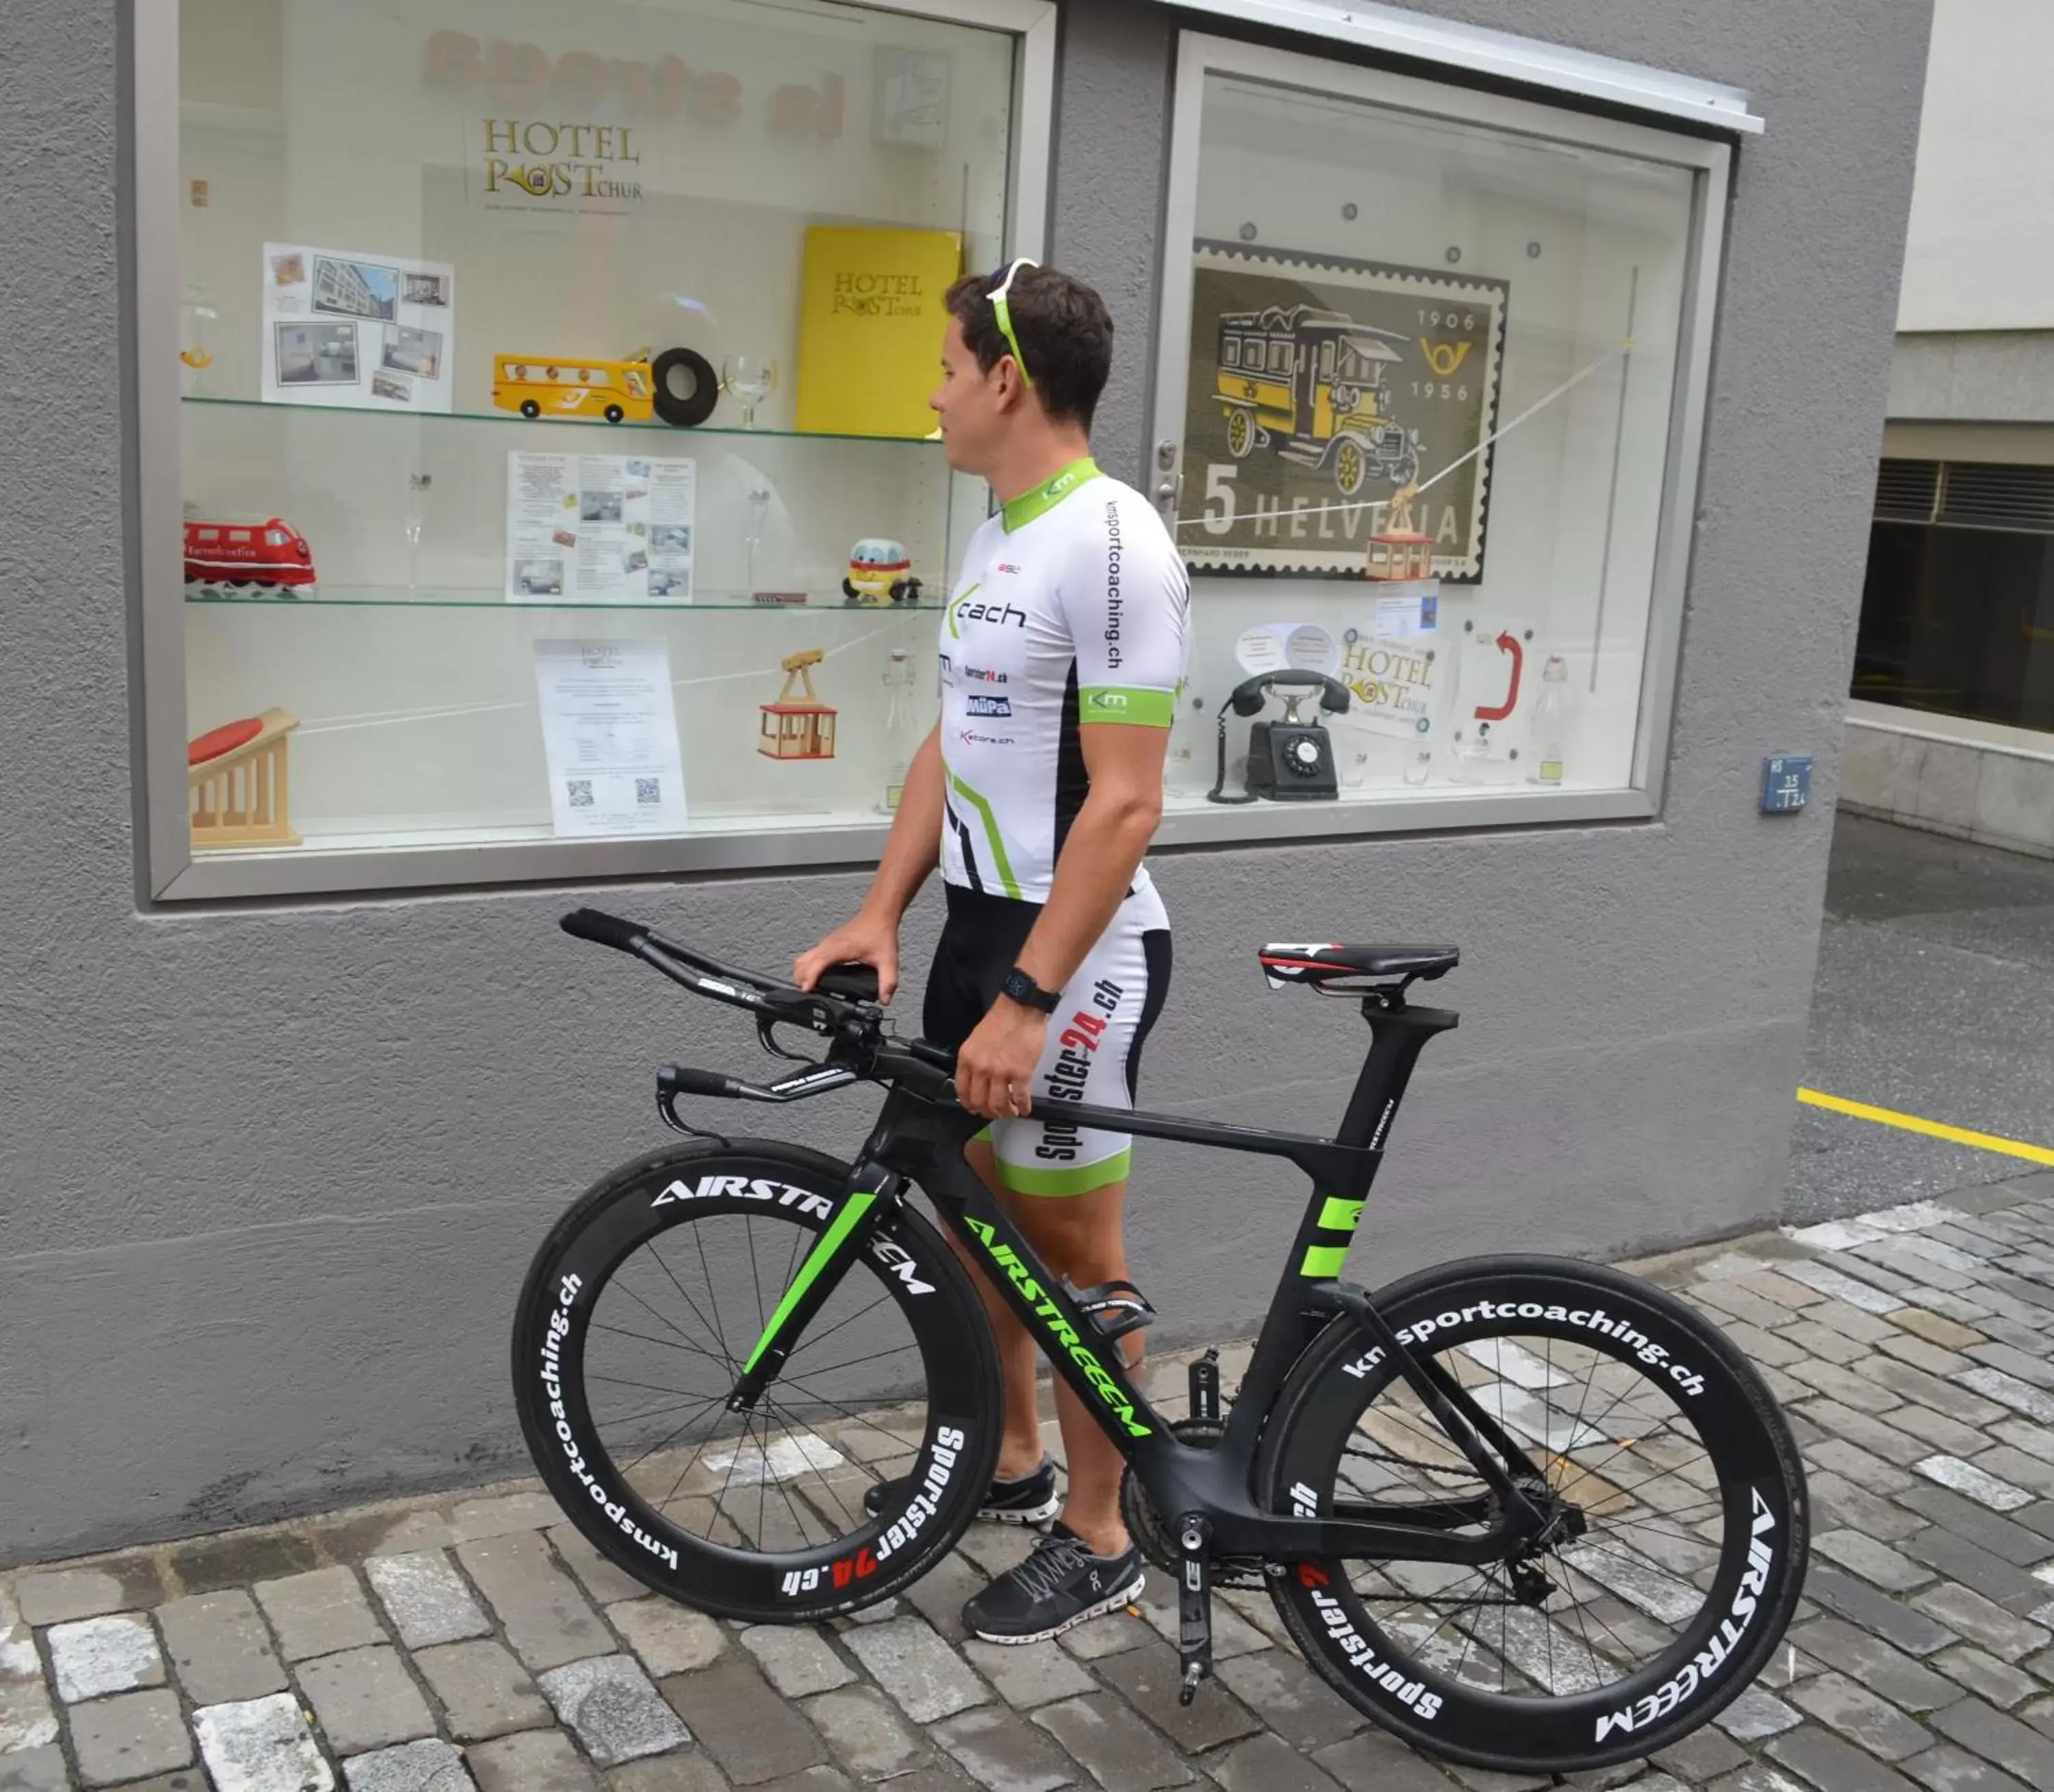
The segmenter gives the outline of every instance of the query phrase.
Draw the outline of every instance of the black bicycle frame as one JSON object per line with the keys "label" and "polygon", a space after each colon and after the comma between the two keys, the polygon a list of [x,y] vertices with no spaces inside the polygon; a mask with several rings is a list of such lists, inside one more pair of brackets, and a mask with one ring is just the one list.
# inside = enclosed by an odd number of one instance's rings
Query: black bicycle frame
{"label": "black bicycle frame", "polygon": [[[1036,1102],[1026,1117],[1289,1160],[1311,1177],[1313,1189],[1222,1436],[1210,1448],[1182,1443],[1133,1381],[1117,1342],[1106,1338],[1007,1217],[962,1150],[984,1121],[954,1103],[945,1071],[891,1052],[893,1086],[829,1223],[753,1352],[731,1405],[751,1405],[860,1248],[878,1211],[915,1182],[1137,1474],[1156,1510],[1175,1519],[1194,1514],[1206,1521],[1218,1554],[1288,1561],[1317,1558],[1404,1559],[1476,1565],[1504,1559],[1507,1539],[1537,1534],[1544,1519],[1516,1485],[1514,1470],[1537,1486],[1540,1475],[1519,1447],[1442,1368],[1416,1360],[1360,1291],[1335,1279],[1379,1168],[1393,1121],[1425,1041],[1458,1024],[1451,1011],[1406,1005],[1395,988],[1364,1000],[1374,1039],[1340,1130],[1332,1140],[1088,1105]],[[1327,1517],[1286,1516],[1256,1508],[1249,1482],[1261,1427],[1291,1367],[1314,1334],[1337,1313],[1346,1313],[1407,1380],[1490,1488],[1492,1497],[1421,1505],[1339,1504]],[[1454,1530],[1489,1523],[1485,1535],[1454,1535]]]}

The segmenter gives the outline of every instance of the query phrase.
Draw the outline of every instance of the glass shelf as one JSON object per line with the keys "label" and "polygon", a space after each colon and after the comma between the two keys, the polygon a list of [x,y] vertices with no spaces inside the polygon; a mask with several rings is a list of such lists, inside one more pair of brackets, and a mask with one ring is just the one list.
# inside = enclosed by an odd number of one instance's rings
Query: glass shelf
{"label": "glass shelf", "polygon": [[601,436],[626,431],[659,431],[676,438],[698,436],[800,441],[842,442],[940,447],[939,434],[921,436],[843,434],[710,424],[681,429],[655,419],[608,423],[604,419],[545,415],[532,419],[505,411],[433,412],[395,409],[376,410],[356,406],[327,406],[195,395],[185,396],[181,402],[188,406],[275,413],[310,413],[354,419],[370,417],[419,422],[466,422],[505,424],[531,430],[550,425],[573,427]]}
{"label": "glass shelf", "polygon": [[804,603],[758,603],[734,593],[722,593],[692,602],[510,602],[495,588],[423,588],[325,586],[311,591],[290,592],[263,588],[238,594],[215,589],[188,589],[184,599],[189,604],[314,607],[322,606],[387,607],[421,608],[476,608],[520,611],[626,610],[687,612],[696,610],[765,614],[835,615],[879,616],[940,611],[947,607],[941,601],[876,604],[849,603],[837,597]]}

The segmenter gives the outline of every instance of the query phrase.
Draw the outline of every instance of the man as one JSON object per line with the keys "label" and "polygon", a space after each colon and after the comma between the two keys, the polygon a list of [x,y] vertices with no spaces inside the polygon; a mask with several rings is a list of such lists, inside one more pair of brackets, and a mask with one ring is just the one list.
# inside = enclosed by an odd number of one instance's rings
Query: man
{"label": "man", "polygon": [[[931,399],[951,466],[985,477],[1003,505],[971,538],[940,630],[941,721],[915,756],[881,865],[858,915],[794,964],[802,988],[837,961],[872,964],[887,1000],[898,983],[898,932],[903,913],[938,861],[945,878],[948,914],[925,996],[924,1034],[957,1050],[959,1099],[994,1122],[966,1154],[1049,1265],[1081,1287],[1126,1278],[1120,1216],[1128,1177],[1129,1135],[1021,1119],[1031,1101],[1131,1106],[1141,1047],[1166,995],[1171,966],[1167,916],[1141,861],[1160,818],[1165,750],[1185,654],[1188,580],[1167,529],[1142,493],[1100,473],[1088,456],[1088,426],[1110,369],[1112,324],[1099,294],[1069,276],[1020,261],[999,275],[960,280],[949,291],[941,386]],[[1060,1378],[1056,1395],[1071,1480],[1066,1508],[1041,1446],[1032,1338],[980,1275],[1005,1373],[1005,1441],[982,1516],[1035,1524],[1062,1515],[1032,1556],[967,1603],[966,1626],[986,1641],[1020,1644],[1051,1637],[1139,1595],[1145,1577],[1118,1508],[1123,1460]]]}

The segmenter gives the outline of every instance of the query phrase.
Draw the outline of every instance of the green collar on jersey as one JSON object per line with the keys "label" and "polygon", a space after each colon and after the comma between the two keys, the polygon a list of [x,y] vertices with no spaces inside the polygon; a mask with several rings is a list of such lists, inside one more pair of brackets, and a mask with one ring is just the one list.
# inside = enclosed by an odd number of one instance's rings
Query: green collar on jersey
{"label": "green collar on jersey", "polygon": [[1069,464],[1043,485],[1002,505],[1003,526],[1007,532],[1013,532],[1053,509],[1072,491],[1101,474],[1092,458],[1088,455]]}

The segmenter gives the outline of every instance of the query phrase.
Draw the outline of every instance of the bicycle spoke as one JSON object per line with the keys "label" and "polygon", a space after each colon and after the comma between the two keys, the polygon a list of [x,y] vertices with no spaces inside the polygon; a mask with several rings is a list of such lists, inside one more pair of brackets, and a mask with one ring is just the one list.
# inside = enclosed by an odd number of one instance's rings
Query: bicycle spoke
{"label": "bicycle spoke", "polygon": [[812,1344],[816,1344],[889,1302],[892,1297],[887,1292],[881,1295],[868,1307],[816,1334],[809,1333],[792,1349],[791,1355],[796,1357],[801,1350]]}
{"label": "bicycle spoke", "polygon": [[714,1331],[718,1346],[726,1357],[731,1369],[736,1367],[735,1358],[727,1349],[724,1332],[720,1326],[716,1285],[706,1260],[702,1239],[699,1236],[699,1226],[693,1226],[693,1241],[706,1276],[709,1302],[713,1311]]}
{"label": "bicycle spoke", "polygon": [[750,1267],[758,1312],[758,1337],[767,1326],[767,1315],[757,1259],[754,1234],[754,1215],[744,1215],[747,1237]]}
{"label": "bicycle spoke", "polygon": [[918,1350],[918,1345],[910,1342],[884,1350],[831,1365],[808,1366],[808,1377],[817,1377]]}
{"label": "bicycle spoke", "polygon": [[710,1361],[720,1362],[722,1358],[698,1346],[689,1342],[677,1342],[594,1320],[588,1329],[594,1332],[608,1332],[666,1348],[691,1351]]}
{"label": "bicycle spoke", "polygon": [[[717,1322],[710,1322],[681,1283],[661,1252],[654,1236],[647,1242],[650,1254],[700,1324],[705,1327],[716,1349],[731,1370],[735,1365]],[[696,1224],[693,1228],[695,1244],[698,1243]],[[709,1273],[709,1295],[711,1299],[711,1279]],[[701,1250],[702,1267],[704,1263],[702,1245]]]}

